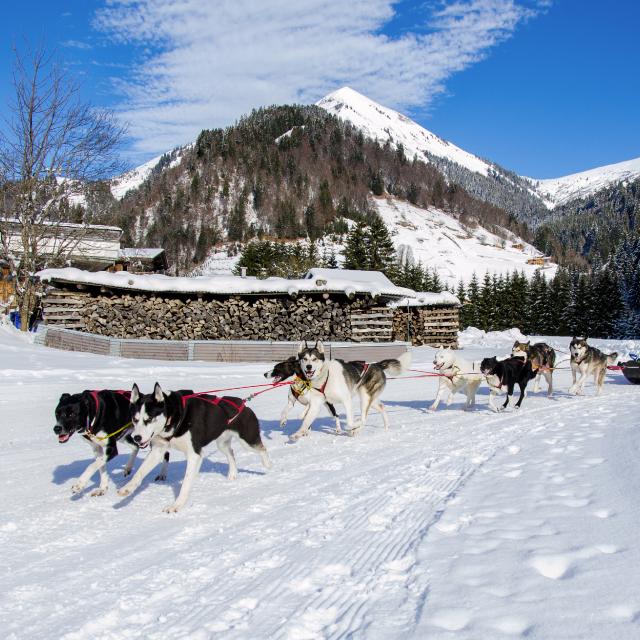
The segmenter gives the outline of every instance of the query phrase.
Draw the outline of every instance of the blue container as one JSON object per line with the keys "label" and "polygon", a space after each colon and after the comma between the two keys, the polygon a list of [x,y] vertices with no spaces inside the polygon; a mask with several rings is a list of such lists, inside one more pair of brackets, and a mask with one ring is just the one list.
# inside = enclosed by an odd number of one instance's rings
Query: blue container
{"label": "blue container", "polygon": [[21,327],[21,321],[20,312],[18,311],[11,311],[9,315],[10,322],[18,329],[22,328]]}

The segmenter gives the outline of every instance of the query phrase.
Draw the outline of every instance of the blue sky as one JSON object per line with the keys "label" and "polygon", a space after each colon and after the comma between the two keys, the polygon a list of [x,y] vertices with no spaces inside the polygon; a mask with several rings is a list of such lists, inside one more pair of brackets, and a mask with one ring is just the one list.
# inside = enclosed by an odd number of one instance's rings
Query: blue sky
{"label": "blue sky", "polygon": [[348,3],[319,0],[268,0],[135,0],[34,0],[3,8],[1,62],[3,106],[10,95],[11,43],[46,41],[82,83],[84,96],[95,104],[112,107],[129,123],[131,138],[126,154],[136,164],[195,137],[200,129],[229,124],[255,106],[296,101],[312,102],[345,84],[388,106],[408,114],[428,129],[470,151],[522,174],[540,178],[554,177],[640,156],[640,51],[636,44],[640,2],[629,0],[606,3],[584,0],[438,0],[426,1],[352,0]]}

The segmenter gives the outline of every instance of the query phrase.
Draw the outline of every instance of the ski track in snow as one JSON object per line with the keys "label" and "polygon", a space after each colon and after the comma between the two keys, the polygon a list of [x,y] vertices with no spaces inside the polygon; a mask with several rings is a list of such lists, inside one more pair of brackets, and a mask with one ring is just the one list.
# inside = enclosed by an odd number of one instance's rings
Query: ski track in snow
{"label": "ski track in snow", "polygon": [[[261,638],[291,640],[357,638],[636,638],[640,632],[640,590],[619,588],[626,575],[637,586],[638,551],[630,544],[639,513],[623,489],[601,481],[617,472],[623,480],[637,462],[638,438],[620,441],[611,437],[619,404],[629,416],[639,409],[638,390],[610,374],[603,396],[568,397],[569,372],[558,372],[554,399],[530,392],[521,411],[488,412],[486,389],[481,391],[476,410],[464,413],[460,395],[449,408],[425,412],[435,393],[436,380],[390,381],[384,396],[392,425],[387,433],[375,412],[358,438],[334,435],[329,417],[318,419],[310,437],[289,445],[287,438],[300,424],[293,414],[283,434],[277,423],[286,393],[278,390],[253,401],[275,468],[266,472],[255,455],[235,445],[240,471],[237,482],[226,481],[227,461],[212,446],[185,510],[173,517],[160,512],[179,489],[185,467],[184,459],[173,451],[167,484],[147,479],[131,498],[117,497],[127,446],[109,466],[112,482],[106,497],[90,498],[91,484],[80,497],[71,497],[70,486],[89,461],[89,447],[77,437],[59,446],[52,435],[53,408],[61,391],[128,385],[134,379],[148,387],[157,379],[170,386],[202,389],[258,383],[266,365],[134,362],[47,350],[13,341],[0,402],[5,453],[0,477],[8,506],[1,515],[0,534],[4,572],[0,621],[6,638]],[[414,349],[415,368],[429,367],[432,349]],[[508,351],[508,338],[502,348],[464,350],[474,357]],[[632,433],[630,420],[618,429]]]}

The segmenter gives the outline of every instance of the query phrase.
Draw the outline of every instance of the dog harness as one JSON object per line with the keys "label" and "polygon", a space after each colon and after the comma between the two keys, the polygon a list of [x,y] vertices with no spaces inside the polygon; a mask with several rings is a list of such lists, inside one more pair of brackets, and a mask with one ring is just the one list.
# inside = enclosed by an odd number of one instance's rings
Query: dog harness
{"label": "dog harness", "polygon": [[290,388],[292,394],[296,400],[310,389],[312,388],[311,382],[308,380],[295,375],[294,380]]}
{"label": "dog harness", "polygon": [[[94,439],[98,441],[104,441],[120,433],[132,425],[131,420],[115,431],[104,436],[96,436],[92,431],[92,427],[93,427],[99,411],[99,398],[98,394],[103,390],[90,390],[89,392],[95,403],[95,415],[92,423],[90,422],[90,418],[87,414],[87,424],[85,430],[85,435],[91,439]],[[129,399],[131,395],[131,392],[127,390],[115,390],[114,392],[125,397],[125,398]]]}
{"label": "dog harness", "polygon": [[191,398],[197,398],[210,404],[217,406],[223,402],[235,408],[237,413],[227,420],[227,424],[231,424],[244,410],[246,406],[246,400],[243,400],[240,405],[226,397],[222,397],[214,396],[211,398],[204,397],[199,394],[191,394],[189,395],[181,396],[182,405],[185,409],[187,400]]}

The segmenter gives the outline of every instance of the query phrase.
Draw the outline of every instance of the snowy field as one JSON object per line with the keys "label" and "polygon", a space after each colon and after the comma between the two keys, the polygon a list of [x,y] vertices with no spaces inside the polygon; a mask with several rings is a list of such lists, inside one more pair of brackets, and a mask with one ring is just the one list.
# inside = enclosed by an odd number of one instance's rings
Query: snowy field
{"label": "snowy field", "polygon": [[[236,446],[240,472],[236,482],[227,482],[224,457],[213,446],[185,510],[173,517],[160,511],[176,494],[186,465],[174,452],[167,483],[146,482],[130,499],[116,496],[128,447],[110,465],[112,484],[106,497],[71,496],[71,484],[90,461],[90,448],[78,435],[62,446],[53,435],[53,410],[60,394],[90,388],[128,388],[134,379],[147,391],[156,379],[168,387],[203,389],[261,383],[266,364],[168,363],[124,360],[51,350],[33,345],[5,326],[0,331],[2,393],[0,399],[3,505],[0,523],[2,582],[0,625],[3,638],[126,639],[278,638],[296,640],[327,638],[372,639],[418,638],[485,640],[518,637],[541,639],[635,639],[640,637],[640,501],[640,388],[629,385],[619,373],[609,374],[601,397],[587,384],[585,397],[568,396],[570,371],[557,371],[555,397],[530,393],[520,412],[492,413],[487,410],[488,390],[483,386],[475,411],[462,412],[462,395],[449,407],[430,414],[425,411],[435,394],[436,378],[389,381],[385,396],[392,425],[386,433],[377,414],[358,438],[334,435],[330,417],[320,418],[309,437],[291,445],[286,437],[300,426],[293,416],[283,434],[277,422],[287,391],[266,392],[253,402],[275,468],[266,472],[255,455]],[[466,358],[507,353],[514,339],[507,334],[488,336],[470,331],[464,336]],[[414,349],[414,367],[431,370],[432,349]],[[594,343],[626,353],[640,347],[640,343]],[[567,338],[548,339],[555,346],[567,349]]]}

